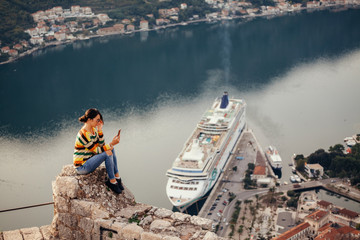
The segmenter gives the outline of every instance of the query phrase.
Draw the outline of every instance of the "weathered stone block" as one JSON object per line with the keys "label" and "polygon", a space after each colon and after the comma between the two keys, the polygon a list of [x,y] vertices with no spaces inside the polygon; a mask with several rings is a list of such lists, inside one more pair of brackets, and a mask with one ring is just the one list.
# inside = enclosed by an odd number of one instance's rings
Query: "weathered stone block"
{"label": "weathered stone block", "polygon": [[171,218],[177,221],[179,221],[184,222],[189,221],[190,217],[191,217],[190,215],[178,212],[174,212],[171,216]]}
{"label": "weathered stone block", "polygon": [[97,234],[91,234],[91,240],[101,240],[101,235]]}
{"label": "weathered stone block", "polygon": [[143,232],[141,235],[141,240],[161,240],[164,238],[160,235],[149,232]]}
{"label": "weathered stone block", "polygon": [[182,240],[178,237],[172,236],[165,236],[164,235],[163,240]]}
{"label": "weathered stone block", "polygon": [[92,211],[92,219],[108,219],[110,217],[109,213],[101,208],[100,204],[93,204],[91,211]]}
{"label": "weathered stone block", "polygon": [[20,229],[21,234],[22,232],[23,238],[25,240],[43,240],[43,238],[39,228],[37,227],[31,227],[33,228],[28,228]]}
{"label": "weathered stone block", "polygon": [[152,222],[150,226],[150,230],[154,232],[159,232],[171,227],[171,223],[167,221],[159,219],[157,219]]}
{"label": "weathered stone block", "polygon": [[87,201],[83,200],[79,200],[75,199],[71,201],[71,213],[79,215],[85,217],[91,217],[92,213],[92,206],[95,204],[92,202]]}
{"label": "weathered stone block", "polygon": [[130,224],[126,226],[120,231],[120,235],[121,235],[123,239],[130,240],[140,239],[141,235],[142,234],[144,230],[140,227],[135,224]]}
{"label": "weathered stone block", "polygon": [[40,227],[40,231],[44,239],[45,240],[50,240],[52,238],[51,227],[50,225],[45,225],[47,226],[42,226]]}
{"label": "weathered stone block", "polygon": [[[58,221],[62,223],[63,223],[63,225],[70,227],[76,227],[78,224],[78,219],[76,215],[68,213],[59,213],[58,216]],[[60,225],[62,224],[57,224]]]}
{"label": "weathered stone block", "polygon": [[111,229],[119,233],[119,231],[120,233],[122,229],[128,225],[128,224],[120,222],[115,222],[111,225]]}
{"label": "weathered stone block", "polygon": [[190,218],[190,222],[195,225],[202,227],[203,229],[210,230],[213,222],[212,220],[203,218],[197,216],[193,216]]}
{"label": "weathered stone block", "polygon": [[143,215],[152,208],[152,206],[145,204],[137,203],[139,204],[137,204],[133,206],[129,206],[125,208],[122,209],[115,214],[115,216],[119,217],[130,218],[135,214],[139,215]]}
{"label": "weathered stone block", "polygon": [[58,227],[59,233],[59,237],[61,240],[63,239],[65,240],[74,239],[73,232],[71,229],[63,225],[59,225]]}
{"label": "weathered stone block", "polygon": [[147,216],[141,220],[139,224],[140,226],[144,226],[149,225],[151,224],[153,220],[152,216]]}
{"label": "weathered stone block", "polygon": [[77,240],[85,240],[86,238],[84,233],[77,231],[75,232],[74,233],[74,239]]}
{"label": "weathered stone block", "polygon": [[166,218],[170,217],[173,213],[172,211],[164,208],[160,208],[156,210],[154,214],[155,214],[156,217],[161,218]]}
{"label": "weathered stone block", "polygon": [[7,231],[3,232],[3,236],[4,240],[23,240],[22,233],[21,235],[20,230],[15,230],[13,231]]}
{"label": "weathered stone block", "polygon": [[60,196],[54,196],[54,199],[55,207],[58,213],[59,212],[63,212],[61,213],[68,212],[69,212],[69,208],[68,203],[66,199]]}
{"label": "weathered stone block", "polygon": [[218,240],[218,236],[213,232],[207,232],[204,237],[203,240]]}
{"label": "weathered stone block", "polygon": [[79,222],[79,228],[85,233],[91,233],[93,229],[94,223],[95,222],[92,219],[88,218],[83,217],[85,218],[81,218]]}
{"label": "weathered stone block", "polygon": [[77,194],[79,190],[79,185],[77,179],[73,177],[63,176],[65,177],[60,177],[58,176],[53,184],[53,192],[55,196],[60,196],[72,198],[76,198]]}

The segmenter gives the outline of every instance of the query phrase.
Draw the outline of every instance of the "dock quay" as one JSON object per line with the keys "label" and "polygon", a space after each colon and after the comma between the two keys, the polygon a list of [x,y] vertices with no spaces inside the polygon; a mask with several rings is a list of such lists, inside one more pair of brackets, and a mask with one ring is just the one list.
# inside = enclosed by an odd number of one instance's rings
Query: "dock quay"
{"label": "dock quay", "polygon": [[[234,149],[225,167],[216,184],[213,188],[206,201],[198,214],[199,217],[207,218],[213,220],[214,222],[218,222],[223,219],[230,218],[232,213],[230,209],[233,202],[229,203],[229,193],[236,194],[236,199],[240,199],[244,200],[262,192],[267,192],[269,189],[263,189],[245,190],[242,183],[249,163],[253,163],[256,166],[264,166],[267,170],[267,175],[275,179],[275,175],[267,161],[260,145],[254,135],[251,129],[245,128],[239,139],[235,145]],[[217,232],[221,237],[221,233]]]}

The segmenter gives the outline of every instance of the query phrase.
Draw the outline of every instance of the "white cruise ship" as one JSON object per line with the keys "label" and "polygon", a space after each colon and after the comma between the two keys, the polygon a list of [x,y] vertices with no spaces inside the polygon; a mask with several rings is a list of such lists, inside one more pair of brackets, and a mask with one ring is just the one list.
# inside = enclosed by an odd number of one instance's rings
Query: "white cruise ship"
{"label": "white cruise ship", "polygon": [[269,146],[267,150],[266,151],[266,156],[272,168],[276,170],[281,170],[282,168],[282,160],[278,152],[273,146]]}
{"label": "white cruise ship", "polygon": [[168,181],[166,188],[167,195],[171,203],[180,211],[185,211],[185,209],[200,199],[214,186],[220,175],[229,157],[231,152],[241,133],[245,125],[246,103],[240,99],[229,99],[226,91],[222,98],[217,98],[211,108],[204,113],[199,123],[186,142],[182,150],[174,162],[172,168],[167,171]]}

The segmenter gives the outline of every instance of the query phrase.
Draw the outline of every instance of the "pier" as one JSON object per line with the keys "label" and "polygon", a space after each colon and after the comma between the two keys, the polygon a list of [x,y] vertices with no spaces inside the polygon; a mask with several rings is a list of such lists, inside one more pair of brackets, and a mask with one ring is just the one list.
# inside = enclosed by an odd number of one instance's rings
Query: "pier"
{"label": "pier", "polygon": [[[206,201],[198,214],[199,217],[211,219],[217,222],[221,219],[225,219],[228,218],[227,211],[230,216],[229,208],[230,202],[229,204],[230,193],[237,198],[241,198],[246,199],[262,192],[267,192],[269,189],[263,189],[245,190],[242,183],[249,163],[253,163],[257,166],[263,166],[267,168],[268,176],[275,180],[275,176],[265,157],[264,153],[253,133],[251,129],[245,129],[236,144],[232,153],[229,158],[227,163],[215,186],[213,188]],[[230,203],[236,202],[234,201]]]}

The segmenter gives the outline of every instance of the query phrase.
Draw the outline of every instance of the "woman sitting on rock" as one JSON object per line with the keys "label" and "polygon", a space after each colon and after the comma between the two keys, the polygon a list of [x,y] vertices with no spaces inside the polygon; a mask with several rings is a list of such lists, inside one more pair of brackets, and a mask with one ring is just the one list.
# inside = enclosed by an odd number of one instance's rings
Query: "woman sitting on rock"
{"label": "woman sitting on rock", "polygon": [[92,108],[87,110],[83,116],[79,118],[80,122],[84,123],[83,127],[81,128],[76,137],[74,154],[73,157],[73,162],[78,174],[88,174],[92,172],[105,161],[106,170],[109,178],[106,182],[106,184],[110,189],[119,194],[124,190],[118,170],[117,165],[117,160],[115,155],[114,146],[120,142],[120,131],[113,139],[110,144],[105,144],[104,137],[102,130],[103,124],[103,117],[97,109]]}

